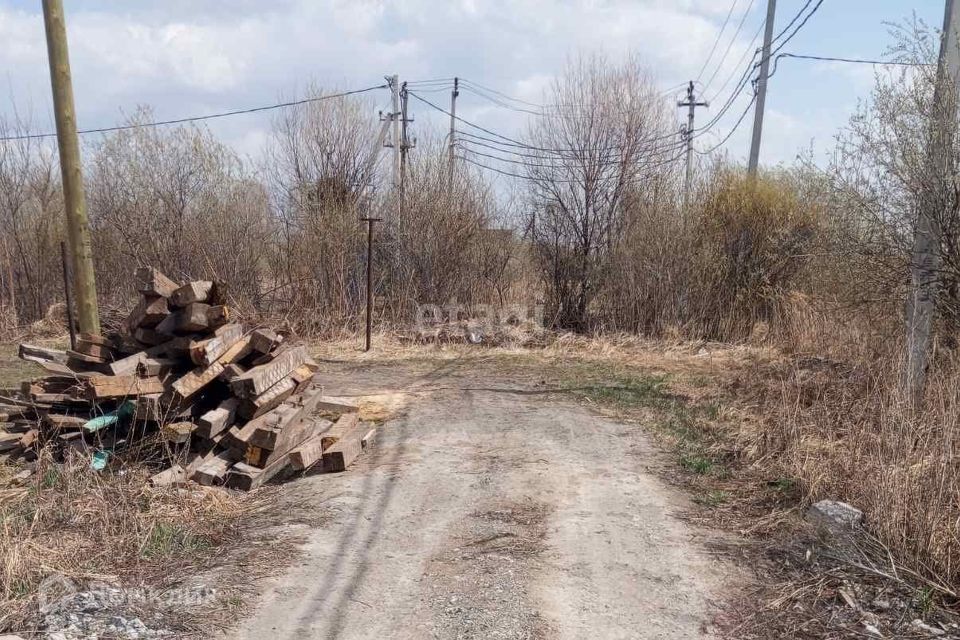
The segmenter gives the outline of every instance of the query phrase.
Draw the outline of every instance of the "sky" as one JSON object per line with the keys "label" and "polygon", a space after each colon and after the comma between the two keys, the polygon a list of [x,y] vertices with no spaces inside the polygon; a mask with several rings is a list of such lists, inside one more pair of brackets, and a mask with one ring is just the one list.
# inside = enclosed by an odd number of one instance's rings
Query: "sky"
{"label": "sky", "polygon": [[[543,102],[543,90],[574,54],[600,52],[613,60],[635,53],[648,65],[659,86],[666,91],[699,76],[703,83],[715,76],[704,92],[712,107],[697,111],[702,124],[726,101],[766,13],[766,0],[621,0],[162,0],[64,0],[79,126],[93,129],[119,123],[140,105],[151,105],[157,119],[169,119],[265,105],[294,97],[310,81],[332,91],[378,86],[389,73],[410,81],[460,77],[532,103]],[[875,66],[786,60],[770,83],[761,163],[788,163],[810,148],[818,159],[828,157],[835,135],[874,86]],[[824,0],[821,9],[783,50],[797,54],[881,59],[890,43],[889,23],[916,17],[940,27],[944,0]],[[0,62],[6,86],[0,93],[0,115],[29,114],[34,130],[53,131],[52,107],[40,0],[0,0]],[[258,160],[269,137],[270,112],[211,121],[211,130],[245,156]],[[458,116],[507,135],[516,135],[532,116],[504,108],[465,90],[458,103]],[[703,150],[726,136],[746,105],[746,95],[696,144]],[[414,132],[433,126],[446,128],[447,117],[411,100]],[[735,160],[747,156],[752,117],[748,117],[723,147]],[[776,32],[780,32],[807,0],[779,0]],[[438,91],[421,94],[442,106],[449,106],[449,88],[429,84]],[[388,91],[371,92],[371,109],[388,109]],[[719,92],[731,74],[735,81]]]}

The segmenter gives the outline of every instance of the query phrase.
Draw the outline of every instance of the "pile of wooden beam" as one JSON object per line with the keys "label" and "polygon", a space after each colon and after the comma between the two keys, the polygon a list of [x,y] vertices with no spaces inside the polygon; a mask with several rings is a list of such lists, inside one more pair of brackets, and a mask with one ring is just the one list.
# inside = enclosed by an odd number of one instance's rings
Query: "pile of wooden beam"
{"label": "pile of wooden beam", "polygon": [[321,465],[324,471],[342,471],[355,460],[374,434],[362,426],[355,406],[330,400],[314,376],[318,368],[305,347],[267,328],[252,328],[233,321],[219,284],[203,280],[179,285],[154,268],[140,268],[136,274],[140,298],[123,331],[106,337],[80,334],[73,349],[60,351],[24,344],[20,346],[20,358],[37,363],[48,375],[23,383],[20,389],[0,391],[0,457],[35,456],[41,447],[53,447],[58,456],[69,449],[99,454],[100,461],[123,449],[158,442],[169,458],[180,461],[154,476],[154,483],[196,482],[207,485],[222,484],[241,489],[253,489],[285,470],[302,470]]}

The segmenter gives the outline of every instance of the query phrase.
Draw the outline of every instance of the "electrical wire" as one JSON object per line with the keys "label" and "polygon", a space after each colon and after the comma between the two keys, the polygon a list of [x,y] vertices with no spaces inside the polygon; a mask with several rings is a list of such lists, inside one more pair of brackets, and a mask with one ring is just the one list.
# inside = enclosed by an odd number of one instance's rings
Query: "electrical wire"
{"label": "electrical wire", "polygon": [[[574,149],[547,149],[528,144],[468,121],[459,116],[451,116],[467,126],[487,134],[493,138],[460,131],[461,138],[457,148],[466,153],[529,168],[564,168],[554,164],[539,164],[554,158],[561,160],[567,158],[564,154],[578,151]],[[782,40],[775,49],[765,56],[756,50],[720,111],[707,124],[693,130],[690,134],[691,141],[704,136],[723,119],[750,84],[752,72],[784,48],[805,26],[822,5],[825,0],[809,0],[772,41]],[[470,92],[504,108],[534,115],[543,115],[544,106],[514,97],[466,79],[460,79],[463,86]],[[701,155],[707,155],[724,146],[742,125],[757,99],[755,92],[737,120],[721,141],[705,151],[695,151]],[[754,4],[751,0],[727,49],[719,61],[715,72],[704,86],[704,91],[713,82],[731,50]],[[711,61],[737,3],[734,1],[716,42],[701,71],[701,77]],[[460,158],[475,165],[509,176],[528,179],[530,177],[494,168],[461,154]],[[687,141],[683,139],[652,152],[661,156],[684,147]],[[761,25],[736,66],[740,67],[765,25]],[[416,99],[449,116],[450,112],[411,92]],[[724,91],[734,76],[735,72],[726,79],[716,96]],[[507,157],[477,150],[467,145],[480,146]],[[601,160],[601,165],[618,164],[616,159]],[[653,137],[649,141],[671,138],[677,134]],[[534,107],[537,111],[516,106],[505,101]],[[809,57],[790,54],[780,54],[775,61],[783,57]],[[600,151],[607,152],[618,148],[609,147]],[[857,61],[853,59],[836,59],[840,61]],[[675,161],[681,155],[662,164]],[[546,158],[541,154],[553,154]],[[528,151],[541,152],[534,155]]]}
{"label": "electrical wire", "polygon": [[465,91],[483,98],[503,108],[517,112],[543,117],[553,115],[545,113],[543,110],[535,110],[522,107],[514,106],[500,99],[485,93],[474,88],[469,85],[463,85],[462,88]]}
{"label": "electrical wire", "polygon": [[[531,145],[496,132],[458,116],[420,96],[414,92],[408,92],[413,97],[434,109],[453,118],[457,121],[499,139],[492,141],[501,145],[554,154],[562,157],[566,154],[578,153],[582,150],[570,148],[548,148]],[[660,140],[672,138],[676,134],[659,135],[644,139],[642,143],[652,143]],[[622,150],[622,146],[609,146],[597,150],[608,153]],[[458,132],[458,136],[463,135],[471,135],[467,132]]]}
{"label": "electrical wire", "polygon": [[[462,87],[475,94],[485,98],[508,109],[538,115],[543,112],[554,110],[560,112],[565,109],[583,110],[576,105],[548,104],[540,104],[517,98],[465,78],[459,78]],[[674,93],[678,90],[686,87],[688,83],[684,82],[660,91],[659,95],[664,96]],[[531,110],[508,106],[503,100],[509,101],[535,108],[536,112]],[[492,97],[499,96],[499,98]]]}
{"label": "electrical wire", "polygon": [[[580,162],[583,157],[545,157],[541,155],[531,154],[504,149],[485,143],[460,137],[458,144],[474,145],[516,157],[539,161],[566,160]],[[637,153],[642,152],[648,157],[653,157],[666,155],[685,145],[685,142],[679,142],[652,149],[637,149]],[[542,165],[538,163],[511,160],[497,156],[486,156],[517,164],[526,164],[530,166],[535,166],[555,168],[564,168],[561,164]],[[618,166],[624,163],[624,157],[608,160],[602,159],[591,161],[594,166]],[[486,154],[467,147],[462,147],[466,150],[482,155]]]}
{"label": "electrical wire", "polygon": [[919,67],[932,66],[928,63],[917,63],[898,61],[885,61],[868,59],[835,57],[781,53],[776,58],[774,62],[774,67],[769,77],[773,77],[776,73],[779,67],[780,60],[785,58],[792,59],[820,61],[885,66]]}
{"label": "electrical wire", "polygon": [[[751,60],[751,66],[747,67],[733,92],[717,115],[706,125],[694,130],[698,132],[705,132],[717,124],[726,114],[748,85],[751,71],[761,67],[763,63],[771,58],[792,40],[820,8],[825,0],[818,0],[816,5],[800,21],[800,17],[814,0],[810,0],[790,22],[789,25],[796,25],[792,32],[781,42],[777,48],[758,62],[753,62],[757,56],[756,52]],[[782,33],[787,33],[785,29]]]}
{"label": "electrical wire", "polygon": [[753,57],[750,62],[751,66],[753,61],[760,54],[760,50],[755,46],[765,28],[762,20],[752,39],[731,72],[727,77],[723,84],[707,101],[714,102],[718,96],[722,94],[729,85],[731,80],[736,76],[737,70],[741,68],[749,53],[753,50]]}
{"label": "electrical wire", "polygon": [[[109,127],[80,130],[76,132],[79,134],[107,133],[111,132],[195,122],[266,111],[296,106],[364,93],[389,87],[384,84],[361,89],[348,91],[270,105],[197,116],[154,122],[134,123]],[[42,133],[0,137],[0,142],[49,138],[56,137],[57,133]]]}
{"label": "electrical wire", "polygon": [[743,14],[735,32],[723,55],[720,59],[715,70],[711,76],[703,86],[703,92],[705,93],[723,67],[723,64],[728,57],[739,35],[742,30],[747,19],[755,3],[755,0],[751,0]]}
{"label": "electrical wire", "polygon": [[460,78],[460,83],[465,85],[472,86],[477,89],[491,93],[505,99],[539,109],[543,109],[544,105],[531,102],[518,98],[514,97],[502,92],[466,78]]}
{"label": "electrical wire", "polygon": [[438,84],[450,84],[454,82],[455,78],[441,78],[421,80],[417,80],[407,81],[408,85]]}
{"label": "electrical wire", "polygon": [[[817,0],[816,4],[804,18],[800,22],[795,28],[793,32],[770,53],[767,59],[771,58],[781,51],[799,32],[819,10],[823,4],[825,0]],[[801,13],[809,6],[812,0],[808,0],[807,4],[801,9]],[[793,25],[796,21],[796,17],[790,24]]]}
{"label": "electrical wire", "polygon": [[696,79],[698,82],[702,77],[713,57],[732,16],[733,13],[740,0],[734,0],[731,5],[723,24],[715,40],[708,56],[701,68]]}
{"label": "electrical wire", "polygon": [[772,39],[772,43],[776,43],[797,21],[800,17],[812,4],[813,0],[807,0],[805,4],[789,23]]}
{"label": "electrical wire", "polygon": [[757,100],[757,96],[755,94],[749,102],[741,115],[733,127],[722,140],[712,147],[705,151],[694,149],[697,154],[703,156],[711,154],[726,144],[743,123],[747,115]]}
{"label": "electrical wire", "polygon": [[[536,182],[542,180],[536,177],[508,171],[496,168],[484,163],[479,162],[463,155],[457,155],[456,158],[467,162],[471,164],[494,172],[502,175]],[[637,166],[636,171],[653,169],[673,163],[683,157],[682,152],[666,161],[650,164]],[[582,180],[575,180],[557,179],[551,178],[550,182],[565,184],[580,184]],[[468,153],[476,153],[473,150]]]}
{"label": "electrical wire", "polygon": [[[790,42],[809,21],[822,5],[825,0],[819,0],[801,21],[800,17],[814,1],[809,0],[797,15],[777,37],[779,38],[789,30],[792,26],[796,24],[796,26],[790,35],[774,50],[757,65],[759,65],[768,60]],[[757,98],[756,92],[747,106],[734,126],[722,141],[705,152],[697,152],[702,155],[706,155],[715,151],[725,144],[742,124],[751,107],[755,102]],[[774,73],[769,73],[767,79],[771,78]]]}
{"label": "electrical wire", "polygon": [[866,59],[833,57],[795,54],[791,53],[783,53],[778,55],[778,58],[789,58],[809,60],[849,63],[877,65],[908,66],[931,66],[930,63],[916,63],[900,61],[889,61]]}

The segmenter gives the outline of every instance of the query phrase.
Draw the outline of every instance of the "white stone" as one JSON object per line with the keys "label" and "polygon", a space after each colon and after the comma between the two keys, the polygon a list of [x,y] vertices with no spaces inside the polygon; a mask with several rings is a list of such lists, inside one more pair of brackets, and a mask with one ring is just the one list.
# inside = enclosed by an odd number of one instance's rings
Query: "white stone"
{"label": "white stone", "polygon": [[863,520],[863,512],[846,503],[837,501],[824,500],[811,505],[807,512],[806,519],[816,525],[825,527],[834,532],[848,532],[860,528]]}

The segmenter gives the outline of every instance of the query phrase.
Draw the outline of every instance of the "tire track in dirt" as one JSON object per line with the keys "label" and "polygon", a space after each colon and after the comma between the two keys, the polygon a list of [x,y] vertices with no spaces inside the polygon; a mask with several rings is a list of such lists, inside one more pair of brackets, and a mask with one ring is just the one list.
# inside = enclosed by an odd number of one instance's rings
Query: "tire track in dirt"
{"label": "tire track in dirt", "polygon": [[[593,415],[582,408],[547,397],[451,389],[415,398],[404,416],[383,425],[376,448],[346,474],[311,476],[290,485],[288,500],[277,509],[314,507],[329,514],[324,528],[313,531],[301,562],[265,585],[260,609],[230,638],[313,638],[355,640],[375,637],[420,639],[575,638],[689,639],[707,636],[713,612],[712,597],[720,591],[727,570],[703,548],[702,535],[673,515],[687,506],[684,498],[642,467],[658,455],[640,430]],[[390,379],[365,371],[353,381],[357,393],[391,391],[375,387],[375,379]],[[457,386],[479,387],[490,382],[456,371]]]}

